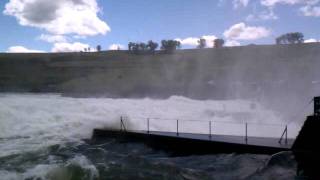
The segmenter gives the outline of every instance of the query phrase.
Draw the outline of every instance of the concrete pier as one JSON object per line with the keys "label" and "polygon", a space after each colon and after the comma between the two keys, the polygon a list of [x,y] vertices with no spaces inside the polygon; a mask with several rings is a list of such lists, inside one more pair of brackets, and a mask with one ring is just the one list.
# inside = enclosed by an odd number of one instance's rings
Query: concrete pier
{"label": "concrete pier", "polygon": [[265,154],[271,154],[283,151],[289,151],[294,141],[293,139],[287,139],[287,143],[279,143],[279,138],[251,137],[247,137],[247,139],[243,136],[219,135],[195,134],[189,133],[180,133],[178,134],[174,132],[138,131],[123,131],[111,130],[95,129],[93,135],[93,140],[96,140],[108,138],[116,138],[122,142],[140,142],[158,150],[163,150],[174,156],[178,156],[200,154],[230,153],[242,153]]}

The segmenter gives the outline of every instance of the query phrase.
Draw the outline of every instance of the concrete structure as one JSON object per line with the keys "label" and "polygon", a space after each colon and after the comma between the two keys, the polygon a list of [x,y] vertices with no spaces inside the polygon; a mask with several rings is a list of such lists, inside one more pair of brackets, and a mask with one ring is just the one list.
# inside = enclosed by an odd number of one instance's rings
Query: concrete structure
{"label": "concrete structure", "polygon": [[[95,141],[102,141],[108,138],[115,138],[123,142],[140,142],[158,150],[163,150],[174,156],[181,156],[201,154],[230,153],[242,153],[265,154],[272,154],[283,151],[292,151],[298,163],[297,174],[306,176],[312,179],[320,179],[320,173],[318,172],[320,159],[320,145],[317,138],[320,137],[320,115],[318,114],[320,107],[316,105],[320,104],[320,97],[316,97],[314,100],[315,107],[313,116],[309,116],[305,122],[296,139],[289,139],[285,138],[285,143],[276,138],[269,138],[255,137],[239,136],[203,134],[180,133],[177,125],[177,132],[153,132],[148,130],[146,131],[131,131],[126,129],[122,119],[120,120],[121,130],[112,130],[96,129],[94,130],[92,140]],[[283,138],[284,134],[280,137]]]}
{"label": "concrete structure", "polygon": [[288,143],[279,143],[277,138],[248,137],[246,141],[244,136],[216,135],[209,136],[204,134],[178,133],[180,134],[178,136],[176,133],[168,132],[151,132],[147,133],[146,131],[121,131],[111,130],[95,129],[93,133],[93,140],[97,141],[102,140],[106,138],[115,138],[123,142],[140,142],[145,144],[158,150],[163,150],[173,156],[178,156],[195,155],[204,154],[227,153],[241,153],[264,154],[272,154],[283,151],[289,151],[293,143],[293,139],[288,139]]}

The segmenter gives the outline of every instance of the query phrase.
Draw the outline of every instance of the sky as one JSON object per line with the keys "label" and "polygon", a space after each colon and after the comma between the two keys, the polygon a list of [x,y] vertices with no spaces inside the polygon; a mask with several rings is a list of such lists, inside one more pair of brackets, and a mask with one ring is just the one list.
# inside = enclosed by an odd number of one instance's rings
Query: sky
{"label": "sky", "polygon": [[152,40],[159,43],[164,39],[174,39],[180,41],[183,48],[195,48],[200,37],[206,39],[208,47],[212,47],[214,38],[224,38],[226,46],[236,46],[252,44],[274,44],[275,38],[287,32],[303,32],[306,42],[320,42],[320,0],[200,0],[163,0],[159,1],[145,0],[1,0],[0,5],[0,52],[61,52],[80,51],[89,47],[94,52],[96,45],[101,45],[103,50],[118,49],[126,49],[128,42],[145,42]]}

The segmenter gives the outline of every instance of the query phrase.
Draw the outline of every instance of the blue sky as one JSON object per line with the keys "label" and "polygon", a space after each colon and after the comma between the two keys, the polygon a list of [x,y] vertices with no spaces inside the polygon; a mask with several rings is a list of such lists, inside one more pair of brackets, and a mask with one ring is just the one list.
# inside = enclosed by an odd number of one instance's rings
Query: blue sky
{"label": "blue sky", "polygon": [[22,0],[5,0],[0,2],[1,11],[0,20],[0,40],[0,52],[18,52],[41,51],[52,52],[63,51],[77,51],[90,46],[93,50],[99,43],[104,50],[117,47],[126,48],[129,41],[138,42],[152,40],[159,42],[163,39],[176,39],[182,42],[184,48],[194,48],[198,38],[204,37],[211,47],[213,38],[224,38],[227,46],[244,45],[253,43],[258,44],[272,44],[277,36],[287,32],[302,32],[308,42],[320,41],[320,0],[200,0],[163,0],[159,1],[141,0]]}

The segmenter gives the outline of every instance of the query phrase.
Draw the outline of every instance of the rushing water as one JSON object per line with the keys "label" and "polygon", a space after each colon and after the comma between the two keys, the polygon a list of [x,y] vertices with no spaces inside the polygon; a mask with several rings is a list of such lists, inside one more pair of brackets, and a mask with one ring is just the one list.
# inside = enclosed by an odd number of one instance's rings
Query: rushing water
{"label": "rushing water", "polygon": [[[233,154],[224,154],[200,156],[178,157],[170,157],[166,153],[151,149],[142,144],[119,142],[115,139],[108,139],[93,144],[83,139],[90,139],[93,128],[118,128],[120,116],[128,117],[128,128],[135,129],[145,129],[145,118],[152,118],[152,130],[172,130],[172,119],[201,120],[194,125],[194,122],[182,124],[182,130],[202,133],[206,133],[208,120],[214,121],[214,132],[220,134],[243,134],[243,126],[240,122],[249,122],[252,129],[248,135],[271,136],[281,134],[282,127],[277,129],[275,124],[282,125],[283,121],[278,115],[257,103],[243,100],[215,101],[211,100],[203,101],[193,100],[182,97],[172,97],[166,100],[136,99],[78,98],[64,97],[54,94],[35,95],[31,94],[0,94],[0,179],[7,180],[29,180],[48,179],[52,180],[105,179],[292,179],[295,175],[296,163],[291,153],[285,152],[271,156],[248,154],[241,155]],[[272,124],[261,128],[266,131],[256,130],[259,124]],[[290,136],[295,135],[294,130]],[[297,125],[292,128],[298,129]]]}

